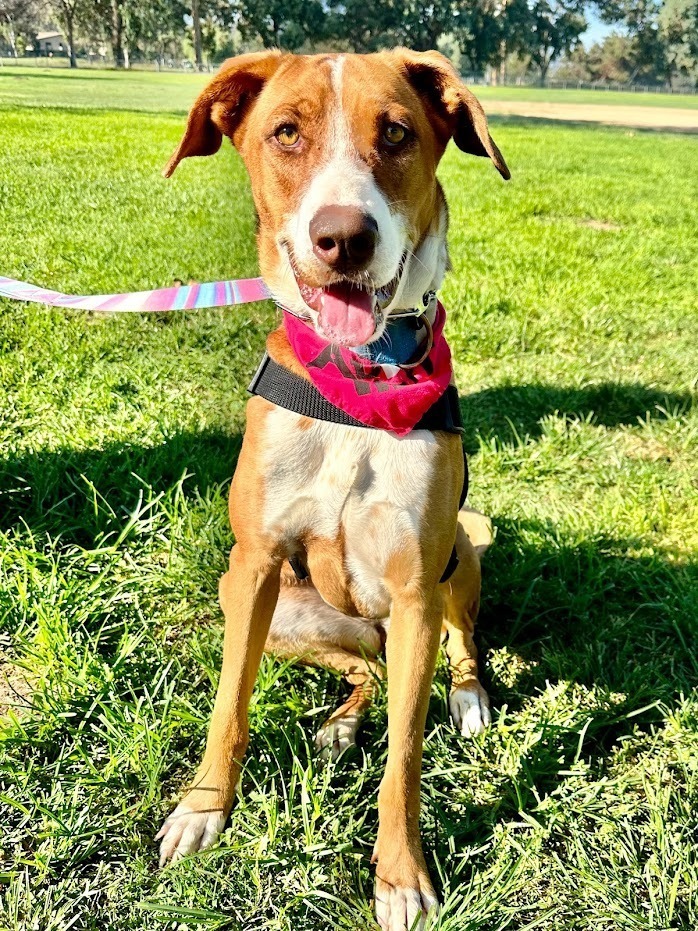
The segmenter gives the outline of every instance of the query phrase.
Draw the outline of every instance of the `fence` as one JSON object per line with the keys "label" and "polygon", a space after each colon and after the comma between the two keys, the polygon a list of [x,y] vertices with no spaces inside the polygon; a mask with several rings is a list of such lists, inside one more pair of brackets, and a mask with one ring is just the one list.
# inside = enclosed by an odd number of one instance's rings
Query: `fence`
{"label": "fence", "polygon": [[[69,69],[69,61],[66,56],[58,54],[51,56],[29,56],[17,58],[0,55],[0,69],[5,66],[16,66],[32,68]],[[128,70],[135,71],[168,71],[184,73],[197,71],[194,63],[188,59],[176,59],[169,57],[155,60],[132,60]],[[108,70],[114,68],[112,59],[95,56],[77,57],[78,70]],[[201,70],[207,72],[216,71],[217,65],[205,64]]]}
{"label": "fence", "polygon": [[[527,76],[496,83],[500,87],[519,87],[567,90],[614,91],[618,92],[693,95],[698,94],[698,86],[694,83],[670,84],[656,84],[609,82],[590,82],[551,78],[542,83],[533,76]],[[165,57],[157,60],[136,60],[131,62],[129,70],[140,71],[158,71],[193,72],[197,69],[190,59]],[[16,59],[12,57],[0,55],[0,68],[6,65],[46,68],[69,68],[68,58],[56,53],[51,57],[30,56]],[[112,61],[95,55],[91,57],[78,57],[78,69],[109,69],[114,67]],[[495,84],[484,74],[464,74],[463,79],[468,85],[491,86]],[[218,65],[207,64],[201,69],[207,73],[216,70]]]}
{"label": "fence", "polygon": [[[698,94],[698,85],[694,82],[685,82],[672,85],[667,83],[661,84],[628,83],[605,81],[589,82],[567,79],[549,78],[542,83],[532,75],[503,81],[496,86],[509,87],[523,87],[547,89],[573,90],[610,91],[636,93],[682,94]],[[466,83],[471,85],[492,86],[493,82],[485,75],[481,74],[463,76]]]}

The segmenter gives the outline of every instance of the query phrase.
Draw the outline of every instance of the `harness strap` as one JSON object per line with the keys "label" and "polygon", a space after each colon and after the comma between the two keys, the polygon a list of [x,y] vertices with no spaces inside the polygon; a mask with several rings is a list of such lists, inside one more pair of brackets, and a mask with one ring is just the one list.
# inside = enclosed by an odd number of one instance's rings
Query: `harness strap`
{"label": "harness strap", "polygon": [[[248,389],[250,393],[260,396],[274,404],[304,416],[342,425],[361,427],[365,429],[376,429],[355,419],[325,399],[312,382],[299,376],[277,363],[266,352]],[[455,386],[449,386],[446,392],[424,415],[414,429],[439,430],[461,434],[463,429],[458,400],[458,393]],[[459,562],[455,545],[440,581],[445,582],[451,577]],[[302,581],[308,577],[307,570],[296,556],[289,561],[297,578]],[[464,467],[464,481],[459,503],[459,508],[463,505],[467,495],[469,478],[467,458],[463,447]]]}
{"label": "harness strap", "polygon": [[[274,404],[310,418],[348,426],[354,426],[366,429],[377,429],[357,420],[327,400],[310,380],[301,377],[275,362],[266,352],[248,389],[251,393],[262,397]],[[445,393],[422,417],[413,429],[438,430],[461,434],[463,429],[458,400],[458,393],[455,386],[449,386]]]}

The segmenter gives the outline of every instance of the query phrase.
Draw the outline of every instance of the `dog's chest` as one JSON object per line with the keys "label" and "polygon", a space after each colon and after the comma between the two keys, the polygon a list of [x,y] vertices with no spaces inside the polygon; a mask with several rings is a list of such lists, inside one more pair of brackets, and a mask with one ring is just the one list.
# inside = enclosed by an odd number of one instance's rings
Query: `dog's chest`
{"label": "dog's chest", "polygon": [[[432,432],[416,431],[402,439],[380,430],[345,426],[304,418],[276,406],[267,418],[264,471],[266,488],[263,521],[264,531],[281,542],[289,554],[302,549],[318,548],[317,553],[337,563],[336,572],[342,579],[360,613],[374,617],[387,616],[390,601],[383,578],[392,555],[404,549],[409,538],[419,540],[431,490],[434,486],[438,444]],[[322,595],[332,602],[331,592],[322,592],[322,581],[312,576]]]}

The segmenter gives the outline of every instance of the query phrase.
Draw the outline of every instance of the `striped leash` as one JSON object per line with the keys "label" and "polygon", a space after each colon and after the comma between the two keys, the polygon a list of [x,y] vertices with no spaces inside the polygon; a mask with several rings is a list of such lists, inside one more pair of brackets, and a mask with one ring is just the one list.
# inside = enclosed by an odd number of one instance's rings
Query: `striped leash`
{"label": "striped leash", "polygon": [[244,304],[269,299],[271,296],[262,278],[232,280],[177,286],[153,290],[116,294],[82,296],[65,294],[6,277],[0,276],[0,297],[78,310],[120,312],[162,312],[178,310],[195,310]]}

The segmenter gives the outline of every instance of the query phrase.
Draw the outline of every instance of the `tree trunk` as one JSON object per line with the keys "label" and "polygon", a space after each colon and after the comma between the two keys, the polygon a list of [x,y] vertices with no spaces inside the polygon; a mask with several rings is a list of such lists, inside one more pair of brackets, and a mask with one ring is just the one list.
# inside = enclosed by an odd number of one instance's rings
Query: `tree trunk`
{"label": "tree trunk", "polygon": [[6,20],[8,28],[8,33],[7,37],[11,48],[12,55],[16,60],[18,57],[16,42],[16,35],[12,20],[8,16]]}
{"label": "tree trunk", "polygon": [[111,43],[115,68],[122,68],[124,64],[123,37],[123,21],[120,0],[111,0],[111,11],[112,15],[111,32]]}
{"label": "tree trunk", "polygon": [[73,69],[77,68],[77,63],[75,51],[74,34],[74,16],[72,10],[66,17],[66,27],[69,57],[70,68]]}
{"label": "tree trunk", "polygon": [[196,66],[198,71],[203,71],[202,40],[199,4],[199,0],[191,0],[191,9],[193,25],[194,47]]}

